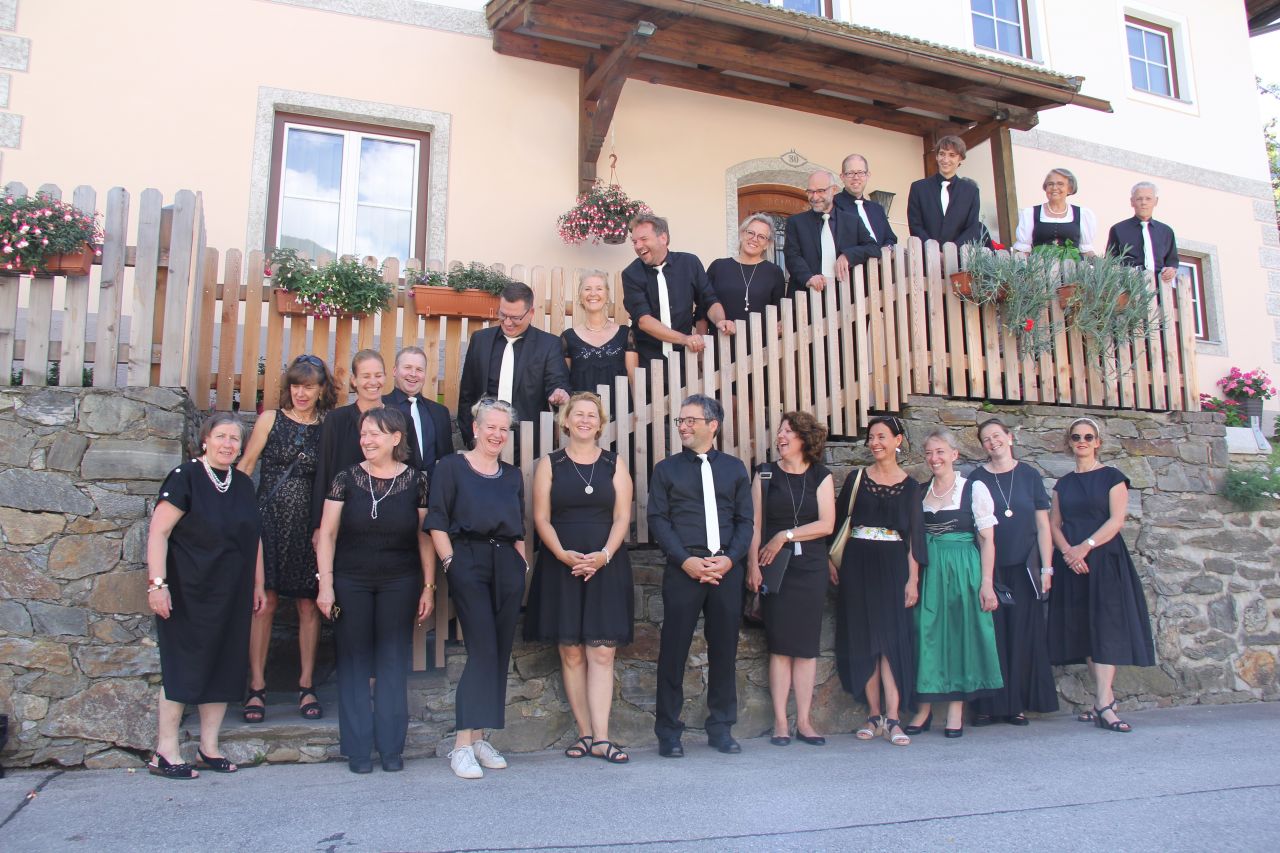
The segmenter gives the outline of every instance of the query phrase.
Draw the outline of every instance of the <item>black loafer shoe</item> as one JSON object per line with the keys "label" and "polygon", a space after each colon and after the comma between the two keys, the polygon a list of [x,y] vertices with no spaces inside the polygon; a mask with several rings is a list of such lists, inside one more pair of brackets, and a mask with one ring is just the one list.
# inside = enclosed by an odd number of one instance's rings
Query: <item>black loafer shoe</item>
{"label": "black loafer shoe", "polygon": [[404,766],[402,755],[396,754],[382,757],[381,762],[382,768],[384,772],[398,772],[403,770]]}
{"label": "black loafer shoe", "polygon": [[775,746],[786,746],[790,744],[791,740],[790,736],[771,736],[770,743]]}
{"label": "black loafer shoe", "polygon": [[825,745],[826,743],[825,737],[819,735],[811,736],[806,736],[798,732],[797,732],[796,736],[798,740],[810,745],[819,746]]}
{"label": "black loafer shoe", "polygon": [[680,758],[684,757],[684,751],[680,741],[661,741],[659,744],[659,754],[661,757],[674,758]]}
{"label": "black loafer shoe", "polygon": [[741,747],[737,741],[730,736],[727,735],[716,739],[707,741],[709,746],[724,754],[737,754],[741,753]]}
{"label": "black loafer shoe", "polygon": [[368,774],[372,772],[372,760],[368,758],[358,759],[349,759],[349,768],[351,772],[359,774]]}
{"label": "black loafer shoe", "polygon": [[1008,717],[1005,721],[1007,724],[1020,727],[1024,726],[1028,726],[1030,721],[1028,719],[1025,715],[1019,714],[1019,715]]}

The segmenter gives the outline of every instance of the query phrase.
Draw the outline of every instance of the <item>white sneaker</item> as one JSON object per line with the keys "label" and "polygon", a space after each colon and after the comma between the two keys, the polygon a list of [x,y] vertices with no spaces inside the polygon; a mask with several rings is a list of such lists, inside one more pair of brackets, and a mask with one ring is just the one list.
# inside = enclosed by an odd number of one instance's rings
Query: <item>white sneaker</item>
{"label": "white sneaker", "polygon": [[457,747],[449,753],[451,768],[457,777],[465,779],[478,779],[483,777],[483,772],[477,761],[472,747]]}
{"label": "white sneaker", "polygon": [[471,748],[476,759],[482,767],[490,769],[506,769],[508,764],[504,756],[488,742],[484,740],[474,741]]}

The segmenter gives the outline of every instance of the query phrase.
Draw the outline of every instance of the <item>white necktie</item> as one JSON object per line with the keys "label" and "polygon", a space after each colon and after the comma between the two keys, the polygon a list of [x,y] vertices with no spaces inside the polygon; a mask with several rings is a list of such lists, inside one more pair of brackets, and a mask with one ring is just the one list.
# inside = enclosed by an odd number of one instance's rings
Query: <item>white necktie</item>
{"label": "white necktie", "polygon": [[501,362],[498,385],[498,398],[509,403],[513,402],[512,398],[514,375],[514,345],[522,336],[512,337],[504,335],[506,343]]}
{"label": "white necktie", "polygon": [[1145,268],[1154,273],[1160,272],[1155,269],[1155,263],[1151,233],[1149,227],[1149,221],[1140,221],[1143,239],[1143,252]]}
{"label": "white necktie", "polygon": [[[661,323],[669,328],[673,328],[672,323],[670,300],[667,283],[663,270],[666,265],[666,261],[655,266],[659,299],[659,319]],[[672,355],[673,349],[671,343],[664,341],[662,345],[662,351],[664,359],[668,358]]]}
{"label": "white necktie", "polygon": [[423,445],[423,437],[422,422],[420,416],[418,405],[418,397],[415,395],[408,398],[410,405],[410,413],[415,432],[419,450],[420,458],[425,458],[425,449]]}
{"label": "white necktie", "polygon": [[822,214],[823,223],[821,227],[821,237],[820,241],[821,251],[821,270],[824,277],[834,280],[836,271],[836,247],[830,224],[831,213]]}
{"label": "white necktie", "polygon": [[943,215],[946,215],[949,205],[949,189],[950,179],[946,179],[941,182],[940,202]]}
{"label": "white necktie", "polygon": [[708,454],[697,454],[701,461],[701,470],[704,510],[707,535],[707,547],[714,556],[721,550],[721,546],[718,515],[713,477]]}
{"label": "white necktie", "polygon": [[872,239],[879,242],[869,220],[864,207],[864,199],[856,199],[855,201],[860,219],[866,228]]}

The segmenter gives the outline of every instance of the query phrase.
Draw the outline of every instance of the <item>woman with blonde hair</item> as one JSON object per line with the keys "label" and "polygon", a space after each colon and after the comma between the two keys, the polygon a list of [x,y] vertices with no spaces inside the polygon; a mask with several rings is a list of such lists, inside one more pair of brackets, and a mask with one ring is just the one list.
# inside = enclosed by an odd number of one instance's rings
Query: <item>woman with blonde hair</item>
{"label": "woman with blonde hair", "polygon": [[726,319],[743,322],[752,313],[763,313],[767,305],[779,305],[786,292],[785,278],[781,267],[766,258],[773,245],[774,226],[772,219],[765,214],[757,213],[749,216],[740,224],[738,250],[736,256],[717,259],[710,264],[707,270],[707,276],[724,310]]}
{"label": "woman with blonde hair", "polygon": [[609,740],[609,717],[614,685],[614,658],[617,647],[629,644],[633,638],[634,602],[631,567],[625,543],[630,526],[632,483],[625,460],[597,445],[608,418],[600,397],[589,392],[577,392],[559,412],[560,429],[567,437],[566,446],[540,459],[534,477],[534,521],[542,544],[526,610],[525,639],[558,643],[565,690],[580,736],[564,753],[572,759],[590,755],[615,763],[627,763],[628,753]]}
{"label": "woman with blonde hair", "polygon": [[569,369],[571,392],[589,391],[595,393],[599,385],[606,385],[613,393],[616,377],[626,375],[629,383],[633,381],[635,368],[639,365],[639,357],[635,350],[630,326],[618,323],[608,316],[609,294],[606,274],[592,270],[582,277],[579,286],[573,326],[565,330],[561,336],[566,362]]}

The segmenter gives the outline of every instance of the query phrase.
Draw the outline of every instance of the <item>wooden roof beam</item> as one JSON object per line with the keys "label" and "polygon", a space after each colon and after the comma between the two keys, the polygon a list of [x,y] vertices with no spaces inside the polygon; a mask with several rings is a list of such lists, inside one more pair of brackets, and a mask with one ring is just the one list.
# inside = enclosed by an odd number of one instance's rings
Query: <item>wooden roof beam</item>
{"label": "wooden roof beam", "polygon": [[596,165],[621,92],[628,75],[628,68],[656,30],[656,25],[650,22],[640,21],[623,43],[614,48],[600,61],[591,56],[580,72],[579,191],[589,190],[596,180]]}

